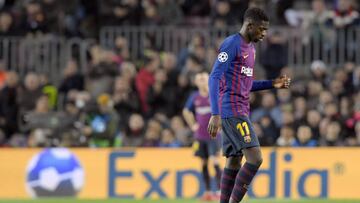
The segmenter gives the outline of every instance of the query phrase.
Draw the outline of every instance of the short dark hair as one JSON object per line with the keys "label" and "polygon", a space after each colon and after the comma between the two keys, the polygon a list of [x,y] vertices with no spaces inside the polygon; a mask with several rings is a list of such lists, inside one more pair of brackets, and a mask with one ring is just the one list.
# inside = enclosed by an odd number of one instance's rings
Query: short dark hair
{"label": "short dark hair", "polygon": [[245,20],[249,19],[254,21],[257,22],[264,21],[268,22],[269,21],[268,17],[264,11],[265,10],[263,10],[259,8],[253,7],[254,8],[250,8],[246,10],[244,16],[244,20]]}

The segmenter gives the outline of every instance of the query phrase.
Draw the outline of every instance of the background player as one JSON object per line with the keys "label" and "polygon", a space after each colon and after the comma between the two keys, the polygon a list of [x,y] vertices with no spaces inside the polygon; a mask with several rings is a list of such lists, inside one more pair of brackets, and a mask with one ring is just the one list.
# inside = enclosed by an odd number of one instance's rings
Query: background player
{"label": "background player", "polygon": [[[221,127],[223,131],[223,153],[227,158],[221,181],[221,203],[229,203],[240,202],[246,193],[248,186],[251,182],[262,162],[262,157],[259,142],[255,134],[249,118],[250,109],[249,98],[250,91],[254,91],[273,88],[288,88],[290,84],[290,77],[282,76],[274,80],[253,81],[254,74],[255,54],[255,50],[254,43],[263,40],[266,34],[269,26],[269,21],[264,11],[258,8],[250,8],[245,13],[243,25],[239,33],[230,36],[225,39],[222,44],[219,51],[218,58],[215,63],[209,81],[209,85],[212,116],[211,116],[208,127],[208,131],[212,137],[216,136]],[[245,156],[246,162],[240,168],[243,155]]]}
{"label": "background player", "polygon": [[207,127],[209,120],[211,116],[211,111],[209,97],[208,84],[209,74],[206,72],[201,72],[195,75],[195,84],[199,90],[191,94],[187,101],[185,106],[183,110],[183,115],[187,123],[194,133],[195,139],[194,146],[195,150],[195,155],[201,158],[202,166],[202,171],[203,179],[205,184],[206,190],[202,199],[205,200],[219,200],[219,194],[212,194],[210,190],[210,178],[208,164],[209,166],[209,160],[213,165],[215,169],[215,175],[217,183],[218,191],[220,186],[221,171],[219,165],[218,153],[219,151],[219,141],[212,139],[207,131]]}

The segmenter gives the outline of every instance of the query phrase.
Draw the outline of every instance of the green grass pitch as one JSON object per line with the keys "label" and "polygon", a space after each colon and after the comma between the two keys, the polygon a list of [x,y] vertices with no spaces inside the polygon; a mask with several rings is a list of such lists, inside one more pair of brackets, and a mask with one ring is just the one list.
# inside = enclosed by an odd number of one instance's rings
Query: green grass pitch
{"label": "green grass pitch", "polygon": [[[96,200],[87,200],[67,199],[38,199],[34,200],[0,200],[0,203],[205,203],[202,201],[190,199],[163,200],[128,200],[118,199]],[[267,200],[261,199],[263,200],[244,200],[243,203],[360,203],[360,200],[320,200],[316,199],[300,200]],[[216,202],[212,202],[210,203],[214,203]]]}

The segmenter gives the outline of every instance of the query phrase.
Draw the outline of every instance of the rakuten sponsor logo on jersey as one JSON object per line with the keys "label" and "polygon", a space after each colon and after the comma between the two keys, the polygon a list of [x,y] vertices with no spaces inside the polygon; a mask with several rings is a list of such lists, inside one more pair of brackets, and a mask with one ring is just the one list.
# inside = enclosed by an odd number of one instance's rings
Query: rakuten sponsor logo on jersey
{"label": "rakuten sponsor logo on jersey", "polygon": [[249,77],[252,77],[253,75],[253,69],[249,67],[242,66],[241,70],[241,74],[243,74]]}

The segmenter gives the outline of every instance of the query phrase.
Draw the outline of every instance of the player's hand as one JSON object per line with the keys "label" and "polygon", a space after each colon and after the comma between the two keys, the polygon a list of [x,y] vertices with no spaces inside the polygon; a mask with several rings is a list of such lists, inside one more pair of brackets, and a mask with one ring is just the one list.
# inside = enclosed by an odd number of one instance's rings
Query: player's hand
{"label": "player's hand", "polygon": [[220,115],[212,115],[209,121],[208,127],[207,130],[211,137],[211,138],[215,139],[218,133],[218,132],[221,128],[221,119]]}
{"label": "player's hand", "polygon": [[283,75],[273,80],[273,84],[274,88],[281,89],[279,88],[284,88],[288,89],[289,88],[291,83],[291,79],[287,76],[285,75]]}
{"label": "player's hand", "polygon": [[197,123],[195,123],[191,128],[192,131],[195,132],[199,129],[199,124]]}

